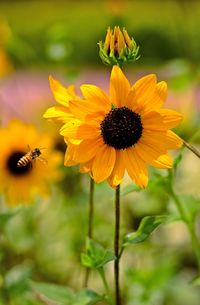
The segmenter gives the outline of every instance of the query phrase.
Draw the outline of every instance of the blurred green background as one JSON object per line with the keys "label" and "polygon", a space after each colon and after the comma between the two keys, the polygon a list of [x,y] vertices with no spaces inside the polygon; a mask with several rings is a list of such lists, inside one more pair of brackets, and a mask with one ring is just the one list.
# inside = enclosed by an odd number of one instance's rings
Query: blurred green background
{"label": "blurred green background", "polygon": [[105,29],[109,26],[118,25],[125,26],[141,47],[142,59],[139,64],[162,64],[168,60],[179,58],[187,60],[195,66],[199,64],[200,56],[199,50],[200,46],[200,34],[198,30],[200,23],[200,5],[199,1],[146,1],[144,0],[138,1],[47,1],[1,1],[0,5],[0,14],[1,20],[7,22],[11,31],[10,35],[5,47],[15,66],[19,68],[23,66],[28,67],[38,65],[60,64],[73,66],[98,65],[102,63],[97,59],[98,55],[97,42],[105,37]]}
{"label": "blurred green background", "polygon": [[[107,27],[117,25],[124,27],[140,46],[141,59],[137,63],[123,68],[132,81],[147,73],[157,73],[159,80],[167,80],[169,87],[168,106],[183,113],[185,118],[177,133],[189,140],[199,130],[200,88],[200,1],[150,1],[146,0],[134,1],[13,1],[0,1],[0,112],[2,125],[6,124],[10,119],[16,117],[51,131],[51,124],[42,121],[42,113],[50,105],[54,104],[48,83],[48,75],[52,74],[67,85],[91,82],[104,88],[108,88],[109,68],[104,67],[99,59],[97,43],[105,38]],[[64,177],[60,184],[51,186],[52,194],[50,198],[45,200],[38,198],[31,207],[21,208],[18,213],[0,226],[0,305],[33,305],[42,304],[29,287],[28,280],[52,282],[67,285],[77,291],[81,288],[85,270],[80,263],[80,253],[85,249],[85,236],[87,232],[87,206],[89,187],[89,177],[78,174],[78,169],[61,167]],[[200,293],[199,288],[190,284],[197,271],[197,267],[186,227],[182,222],[178,221],[158,229],[150,240],[128,249],[123,259],[122,293],[125,305],[199,305]],[[156,171],[151,171],[154,183],[143,192],[126,192],[132,187],[127,177],[121,189],[124,190],[122,210],[122,234],[136,230],[142,217],[149,215],[168,213],[175,218],[177,211],[166,191],[164,181],[167,174],[165,170],[157,184]],[[185,207],[192,206],[198,218],[200,208],[199,173],[200,167],[199,160],[189,152],[185,152],[177,173],[175,184],[178,193],[182,196]],[[97,186],[95,194],[96,201],[94,238],[112,250],[113,228],[114,222],[113,191],[104,183]],[[96,274],[91,273],[90,287],[103,292],[102,285]],[[65,153],[62,143],[58,137],[55,147]],[[0,200],[0,212],[10,212]],[[193,140],[194,144],[198,146],[200,142],[200,137],[197,133]],[[52,131],[53,137],[58,130],[56,126]],[[112,287],[112,276],[107,279]],[[112,266],[108,265],[109,275]]]}

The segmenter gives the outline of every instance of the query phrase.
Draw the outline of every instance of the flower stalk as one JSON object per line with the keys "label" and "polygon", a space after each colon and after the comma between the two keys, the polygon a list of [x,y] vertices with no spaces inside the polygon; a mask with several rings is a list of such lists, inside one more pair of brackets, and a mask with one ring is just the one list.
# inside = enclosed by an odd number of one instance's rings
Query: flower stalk
{"label": "flower stalk", "polygon": [[89,203],[89,207],[88,224],[88,238],[92,239],[93,235],[93,229],[94,207],[94,182],[92,178],[90,178],[90,186]]}
{"label": "flower stalk", "polygon": [[119,278],[119,270],[120,272],[119,263],[120,258],[119,253],[119,247],[120,229],[120,186],[117,186],[116,190],[115,199],[115,231],[114,244],[114,248],[116,259],[114,263],[114,267],[115,285],[115,303],[116,305],[120,305],[121,303],[120,291]]}
{"label": "flower stalk", "polygon": [[110,305],[114,305],[113,304],[111,293],[105,276],[104,270],[103,268],[99,268],[98,270],[102,280],[107,296],[107,299]]}
{"label": "flower stalk", "polygon": [[199,158],[200,158],[200,151],[192,145],[190,144],[186,141],[182,139],[184,146],[186,147],[191,151]]}
{"label": "flower stalk", "polygon": [[[94,211],[94,182],[92,178],[90,178],[90,187],[89,202],[88,219],[88,228],[87,237],[90,239],[92,239],[93,235],[93,229]],[[88,284],[90,269],[88,268],[86,268],[85,278],[84,281],[84,285],[82,286],[87,287],[88,285]]]}

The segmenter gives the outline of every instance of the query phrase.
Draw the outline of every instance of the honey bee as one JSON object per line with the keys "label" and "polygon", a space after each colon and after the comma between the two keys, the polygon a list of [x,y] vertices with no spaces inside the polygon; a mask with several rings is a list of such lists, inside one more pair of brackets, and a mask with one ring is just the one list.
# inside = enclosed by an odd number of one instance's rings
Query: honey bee
{"label": "honey bee", "polygon": [[26,154],[21,157],[17,163],[17,167],[23,167],[29,165],[32,169],[32,164],[33,160],[37,159],[37,158],[41,160],[41,161],[46,163],[46,160],[41,157],[40,158],[41,153],[41,149],[45,149],[43,148],[36,148],[32,150],[29,149],[29,150]]}

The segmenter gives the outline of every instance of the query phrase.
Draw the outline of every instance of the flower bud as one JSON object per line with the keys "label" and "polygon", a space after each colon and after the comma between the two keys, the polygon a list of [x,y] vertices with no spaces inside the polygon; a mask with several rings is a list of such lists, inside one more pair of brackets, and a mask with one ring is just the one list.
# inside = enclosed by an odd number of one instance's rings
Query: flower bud
{"label": "flower bud", "polygon": [[135,61],[140,57],[138,54],[139,50],[139,46],[138,46],[133,38],[130,38],[127,32],[124,28],[123,28],[122,32],[119,27],[120,26],[115,26],[113,31],[109,26],[106,36],[105,41],[105,42],[100,41],[99,44],[99,54],[104,64],[110,65],[112,66],[117,64],[117,65],[121,66],[125,63],[127,63],[131,61]]}

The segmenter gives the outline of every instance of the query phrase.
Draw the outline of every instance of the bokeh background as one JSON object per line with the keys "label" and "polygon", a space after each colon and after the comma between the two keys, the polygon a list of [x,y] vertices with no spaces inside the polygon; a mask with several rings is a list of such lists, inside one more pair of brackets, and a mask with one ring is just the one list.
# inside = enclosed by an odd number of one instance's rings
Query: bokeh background
{"label": "bokeh background", "polygon": [[[110,69],[102,64],[98,54],[98,42],[105,38],[107,27],[118,25],[125,28],[140,46],[141,59],[135,63],[124,68],[131,82],[148,73],[156,73],[159,80],[166,80],[169,88],[167,106],[182,112],[184,116],[183,124],[176,130],[178,134],[198,146],[200,142],[199,128],[200,120],[200,1],[184,0],[96,1],[32,0],[26,1],[0,0],[0,124],[5,127],[11,119],[16,118],[35,125],[42,132],[48,130],[55,142],[55,149],[60,151],[64,159],[65,146],[58,132],[59,126],[42,120],[42,115],[47,108],[55,103],[48,84],[48,78],[50,74],[67,85],[75,84],[77,88],[83,83],[94,83],[107,91]],[[44,199],[36,198],[31,206],[22,207],[5,225],[0,224],[0,305],[29,305],[42,304],[28,286],[28,280],[43,281],[67,285],[78,291],[82,285],[85,270],[80,263],[80,253],[84,251],[87,228],[87,215],[89,184],[89,177],[79,174],[77,168],[64,168],[61,163],[62,180],[58,183],[51,183],[51,195]],[[182,222],[178,221],[158,229],[149,241],[129,249],[123,260],[123,268],[122,293],[124,297],[124,304],[131,305],[155,304],[160,305],[199,305],[200,293],[199,288],[189,283],[196,274],[197,267],[186,227]],[[125,178],[122,195],[122,234],[137,229],[139,221],[146,215],[162,214],[168,212],[176,215],[177,211],[162,185],[153,184],[143,192],[132,192],[129,179]],[[192,204],[198,215],[200,207],[199,173],[200,169],[199,159],[188,151],[184,151],[183,158],[179,166],[175,187],[186,205]],[[97,186],[95,194],[96,201],[95,216],[95,239],[112,250],[113,226],[113,191],[105,183]],[[102,292],[102,286],[96,274],[92,272],[91,287]],[[0,212],[9,211],[1,195]],[[107,280],[112,284],[112,277]],[[108,266],[108,270],[112,270],[112,266]]]}

